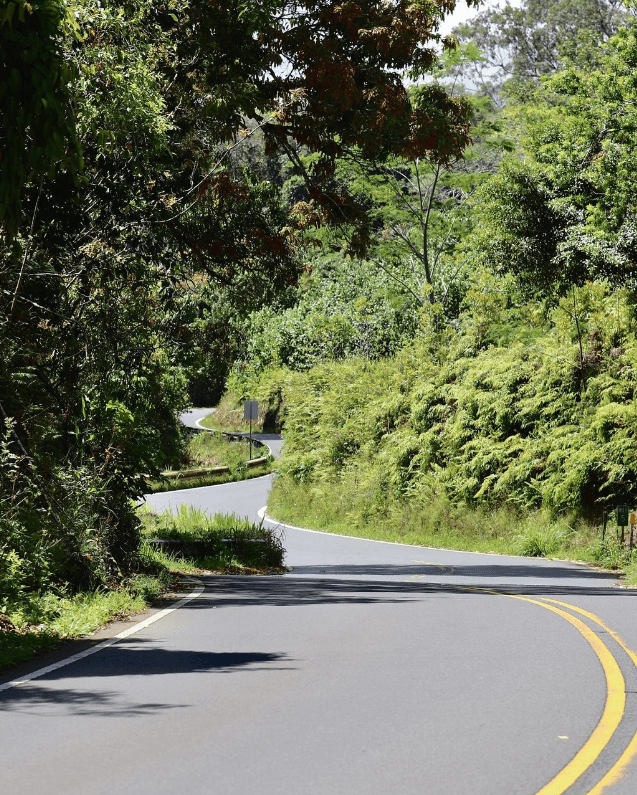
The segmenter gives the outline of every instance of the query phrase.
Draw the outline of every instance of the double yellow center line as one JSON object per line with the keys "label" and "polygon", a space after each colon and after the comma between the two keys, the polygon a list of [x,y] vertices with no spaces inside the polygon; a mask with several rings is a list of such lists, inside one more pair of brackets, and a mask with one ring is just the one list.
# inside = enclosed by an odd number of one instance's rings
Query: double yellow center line
{"label": "double yellow center line", "polygon": [[[566,766],[550,781],[535,794],[538,795],[561,795],[578,780],[583,773],[596,761],[610,742],[618,728],[624,715],[626,700],[626,690],[625,681],[616,659],[602,640],[588,625],[568,611],[572,611],[583,615],[609,633],[631,659],[633,664],[637,663],[635,655],[625,645],[622,640],[595,615],[570,604],[551,599],[534,599],[529,597],[509,595],[513,598],[532,603],[557,614],[574,626],[589,644],[600,661],[605,675],[607,691],[605,706],[599,722],[586,742]],[[585,795],[597,795],[620,778],[628,764],[637,751],[637,733],[617,761],[594,787],[588,791]]]}
{"label": "double yellow center line", "polygon": [[[544,597],[538,598],[504,593],[500,591],[472,586],[465,586],[467,591],[480,591],[531,603],[554,613],[570,623],[588,643],[599,660],[605,675],[607,694],[603,713],[597,725],[585,743],[566,766],[534,795],[562,795],[596,762],[612,740],[624,717],[626,702],[626,687],[625,680],[619,665],[612,653],[596,632],[573,613],[583,616],[609,634],[637,668],[637,654],[628,648],[618,634],[611,629],[596,615],[571,604]],[[629,764],[637,753],[637,731],[617,760],[602,777],[585,795],[599,795],[623,776]],[[413,561],[445,569],[449,568],[429,561]],[[409,579],[419,579],[425,575],[415,575]]]}

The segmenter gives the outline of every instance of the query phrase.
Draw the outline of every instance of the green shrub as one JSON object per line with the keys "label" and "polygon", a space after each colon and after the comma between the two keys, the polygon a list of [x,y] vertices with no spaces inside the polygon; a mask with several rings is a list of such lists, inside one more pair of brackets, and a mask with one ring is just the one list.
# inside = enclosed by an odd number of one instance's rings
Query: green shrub
{"label": "green shrub", "polygon": [[555,522],[547,523],[527,528],[519,537],[517,548],[518,554],[531,557],[550,557],[562,549],[572,533],[572,529]]}
{"label": "green shrub", "polygon": [[280,534],[261,523],[256,524],[231,514],[216,514],[210,517],[202,510],[183,504],[176,513],[169,511],[157,515],[143,508],[140,513],[146,537],[197,545],[200,551],[198,556],[217,560],[216,566],[229,566],[236,565],[270,567],[283,567],[284,551]]}
{"label": "green shrub", "polygon": [[628,564],[637,563],[637,554],[634,550],[632,554],[619,539],[607,536],[604,541],[598,541],[593,548],[593,558],[599,565],[607,569],[614,570],[625,568]]}
{"label": "green shrub", "polygon": [[408,499],[426,507],[433,494],[473,510],[495,511],[508,506],[513,512],[542,510],[552,517],[544,529],[525,532],[518,545],[529,554],[546,554],[569,541],[551,524],[557,517],[577,514],[591,524],[599,521],[603,507],[624,501],[637,506],[637,346],[633,301],[626,292],[612,292],[604,284],[591,284],[576,290],[577,324],[571,296],[544,316],[534,304],[513,305],[508,285],[489,278],[469,292],[464,314],[456,327],[428,333],[392,358],[372,362],[362,358],[322,363],[303,373],[276,374],[285,407],[285,447],[275,491],[305,483],[308,493],[330,487],[332,496],[342,489],[348,514],[363,523],[368,517],[391,513],[392,507]]}

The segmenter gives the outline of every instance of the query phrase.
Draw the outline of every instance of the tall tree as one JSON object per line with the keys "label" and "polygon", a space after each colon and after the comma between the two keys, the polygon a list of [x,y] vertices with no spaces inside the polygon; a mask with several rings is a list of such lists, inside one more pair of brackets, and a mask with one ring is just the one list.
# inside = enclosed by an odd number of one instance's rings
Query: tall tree
{"label": "tall tree", "polygon": [[[433,84],[421,93],[418,103],[411,102],[402,78],[407,69],[413,76],[422,75],[438,60],[434,45],[439,21],[452,4],[397,0],[350,0],[336,5],[332,0],[311,0],[303,3],[274,0],[258,5],[240,0],[224,0],[213,5],[199,0],[190,4],[179,50],[196,103],[184,106],[182,124],[189,123],[191,130],[202,129],[201,120],[213,115],[217,134],[235,135],[245,127],[245,117],[256,120],[266,139],[266,152],[284,151],[302,175],[311,200],[326,223],[356,223],[359,232],[352,240],[353,248],[364,249],[368,242],[369,220],[363,209],[333,182],[338,161],[353,154],[376,160],[397,154],[414,157],[431,156],[443,163],[455,158],[469,142],[468,106]],[[309,168],[301,157],[302,151],[316,153]]]}
{"label": "tall tree", "polygon": [[[499,114],[488,97],[474,95],[466,91],[460,80],[462,66],[476,57],[476,47],[463,45],[446,54],[429,76],[435,80],[433,87],[462,103],[470,115],[472,142],[453,162],[440,158],[435,151],[412,157],[397,154],[386,158],[371,158],[358,151],[340,160],[335,176],[338,183],[354,197],[370,219],[369,246],[363,255],[375,262],[417,305],[440,304],[451,314],[457,311],[462,280],[462,266],[455,256],[456,246],[472,227],[468,200],[478,186],[495,170],[503,152],[511,149],[513,144],[504,133]],[[327,234],[322,230],[311,232],[313,238],[334,249],[352,251],[351,237],[358,229],[353,225],[341,225]],[[413,106],[426,102],[432,87],[431,82],[409,87],[409,99]],[[297,194],[303,183],[299,174],[289,180],[288,189]],[[305,161],[312,163],[309,154]]]}
{"label": "tall tree", "polygon": [[490,267],[515,273],[530,292],[554,295],[589,280],[604,279],[616,285],[637,286],[637,222],[634,209],[637,198],[637,174],[635,167],[636,92],[637,34],[632,26],[613,37],[599,51],[595,68],[568,67],[545,79],[518,111],[524,133],[522,142],[525,159],[510,160],[487,185],[480,198],[479,219],[472,247],[475,256]]}
{"label": "tall tree", "polygon": [[596,47],[609,39],[628,18],[623,0],[523,0],[518,7],[507,1],[503,6],[487,8],[475,16],[471,21],[457,26],[452,33],[463,43],[474,42],[482,52],[482,58],[465,64],[466,79],[481,90],[489,94],[497,104],[503,101],[502,89],[505,82],[512,80],[518,91],[524,91],[526,86],[535,84],[541,76],[557,71],[567,58],[584,62],[594,53]]}
{"label": "tall tree", "polygon": [[[270,150],[280,149],[297,161],[301,145],[315,152],[315,163],[303,175],[322,221],[356,220],[360,247],[365,245],[366,215],[332,184],[336,161],[355,147],[369,156],[430,152],[442,161],[458,153],[468,139],[467,108],[433,87],[417,107],[411,104],[399,76],[407,66],[426,67],[436,57],[428,44],[445,5],[367,0],[356,3],[226,0],[82,1],[74,6],[73,25],[63,25],[62,5],[52,1],[22,5],[26,29],[6,10],[0,35],[19,44],[6,51],[19,60],[24,42],[33,39],[36,55],[52,65],[50,90],[34,92],[23,118],[24,141],[16,143],[4,115],[2,119],[2,195],[6,197],[0,242],[0,427],[4,435],[1,516],[10,517],[12,538],[37,537],[38,529],[47,526],[53,555],[70,579],[106,578],[134,561],[137,537],[130,501],[144,491],[144,475],[158,472],[179,450],[176,416],[184,401],[182,365],[201,298],[197,285],[208,280],[236,296],[264,293],[295,278],[297,264],[290,243],[294,230],[273,186],[228,166],[231,153],[249,133],[248,120],[263,133]],[[37,82],[41,61],[25,61],[20,83],[2,49],[2,65],[11,79],[3,85],[2,108],[21,108],[20,91],[25,79]],[[78,182],[73,157],[76,136],[85,163]],[[6,165],[5,147],[14,147],[21,159],[19,170]],[[55,97],[59,127],[43,112]],[[43,153],[39,145],[47,134],[53,124],[52,145]],[[51,28],[33,26],[40,10]]]}

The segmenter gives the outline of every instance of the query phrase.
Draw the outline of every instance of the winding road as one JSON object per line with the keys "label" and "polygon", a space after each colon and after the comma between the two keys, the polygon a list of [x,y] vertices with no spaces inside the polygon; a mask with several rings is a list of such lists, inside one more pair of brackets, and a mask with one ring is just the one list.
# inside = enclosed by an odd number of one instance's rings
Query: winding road
{"label": "winding road", "polygon": [[[310,795],[595,795],[637,794],[637,656],[637,592],[619,588],[612,575],[564,562],[456,552],[386,543],[285,528],[288,575],[265,577],[204,577],[173,611],[151,611],[142,625],[137,618],[74,646],[78,660],[51,659],[49,672],[34,671],[41,661],[5,678],[0,686],[0,785],[6,795],[222,793],[228,795],[299,793]],[[148,501],[157,508],[185,503],[255,518],[268,499],[269,476],[239,483],[151,496]]]}

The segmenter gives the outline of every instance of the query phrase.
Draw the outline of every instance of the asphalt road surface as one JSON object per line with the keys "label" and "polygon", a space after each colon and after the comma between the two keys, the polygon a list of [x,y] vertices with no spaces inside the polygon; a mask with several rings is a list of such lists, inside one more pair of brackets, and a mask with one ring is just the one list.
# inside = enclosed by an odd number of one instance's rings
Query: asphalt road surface
{"label": "asphalt road surface", "polygon": [[[11,675],[23,684],[0,685],[0,792],[13,795],[31,794],[180,793],[351,795],[586,795],[636,795],[637,777],[632,757],[637,748],[636,592],[619,589],[612,576],[561,562],[446,551],[361,540],[288,528],[283,531],[290,574],[268,577],[204,577],[177,609],[96,652],[30,680],[25,675],[43,662]],[[158,507],[183,502],[253,517],[265,503],[270,481],[267,477],[241,483],[155,495],[149,501]],[[71,648],[93,651],[95,640]]]}

